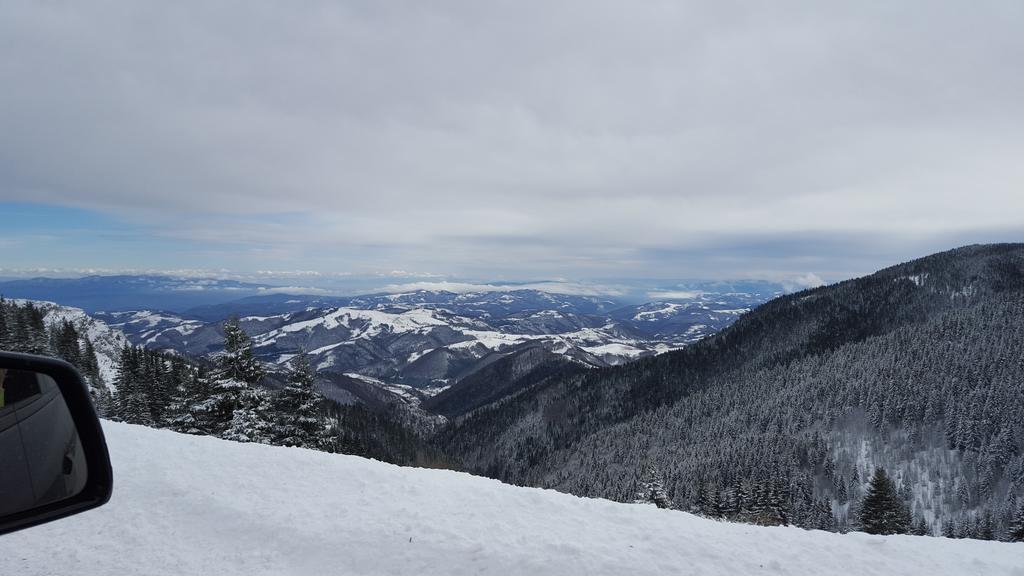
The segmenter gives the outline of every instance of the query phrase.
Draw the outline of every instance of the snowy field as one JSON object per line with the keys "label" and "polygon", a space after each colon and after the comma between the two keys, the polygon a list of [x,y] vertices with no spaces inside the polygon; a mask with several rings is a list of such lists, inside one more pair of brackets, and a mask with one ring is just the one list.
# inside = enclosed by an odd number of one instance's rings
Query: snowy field
{"label": "snowy field", "polygon": [[330,455],[305,450],[242,444],[105,421],[115,472],[113,500],[102,509],[0,538],[0,575],[57,575],[98,576],[134,575],[379,574],[442,575],[477,574],[507,575],[638,574],[735,575],[768,574],[817,575],[1024,575],[1024,545],[908,536],[876,537],[862,534],[840,535],[789,528],[764,528],[716,522],[653,507],[579,498],[550,491],[515,487],[460,473],[397,467],[355,457]]}

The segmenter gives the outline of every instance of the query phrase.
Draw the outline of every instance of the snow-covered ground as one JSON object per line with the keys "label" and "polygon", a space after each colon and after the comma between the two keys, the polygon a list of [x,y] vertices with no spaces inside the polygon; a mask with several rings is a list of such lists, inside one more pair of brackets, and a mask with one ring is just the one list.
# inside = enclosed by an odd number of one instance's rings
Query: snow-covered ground
{"label": "snow-covered ground", "polygon": [[447,471],[403,468],[355,457],[324,454],[300,449],[243,444],[105,422],[115,473],[115,493],[108,506],[65,520],[0,537],[0,575],[115,575],[274,574],[550,575],[643,574],[732,575],[771,574],[814,575],[1024,575],[1024,544],[902,536],[841,535],[790,528],[764,528],[705,520],[683,513],[576,497],[545,490],[514,487],[490,480]]}

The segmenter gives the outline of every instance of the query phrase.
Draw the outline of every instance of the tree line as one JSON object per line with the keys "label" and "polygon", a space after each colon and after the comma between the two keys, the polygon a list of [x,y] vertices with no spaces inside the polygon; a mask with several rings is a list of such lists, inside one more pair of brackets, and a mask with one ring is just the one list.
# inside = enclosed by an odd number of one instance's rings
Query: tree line
{"label": "tree line", "polygon": [[76,327],[75,323],[65,318],[57,322],[46,322],[47,311],[44,307],[30,301],[17,302],[0,297],[0,350],[58,357],[74,365],[82,374],[94,392],[104,389],[105,384],[101,376],[97,354],[93,342]]}

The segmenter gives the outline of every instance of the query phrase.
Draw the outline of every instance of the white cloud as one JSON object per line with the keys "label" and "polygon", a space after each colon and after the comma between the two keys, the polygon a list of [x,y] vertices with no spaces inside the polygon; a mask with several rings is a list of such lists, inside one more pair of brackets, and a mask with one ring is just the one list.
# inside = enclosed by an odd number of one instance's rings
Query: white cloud
{"label": "white cloud", "polygon": [[810,272],[805,274],[791,278],[782,282],[787,292],[795,291],[822,286],[826,284],[826,282],[816,274]]}
{"label": "white cloud", "polygon": [[279,287],[262,287],[258,289],[260,294],[282,294],[305,295],[320,295],[324,296],[337,294],[336,292],[326,289],[316,287],[304,286],[281,286]]}
{"label": "white cloud", "polygon": [[[706,276],[711,272],[745,278],[760,257],[736,253],[737,242],[796,237],[872,239],[883,246],[938,245],[982,231],[1021,231],[1024,215],[1024,83],[1016,56],[1024,50],[1024,4],[920,0],[901,3],[811,3],[777,6],[679,2],[653,3],[557,0],[532,8],[521,3],[358,3],[315,0],[295,6],[256,0],[214,3],[111,0],[88,4],[14,1],[3,7],[0,60],[0,199],[82,206],[114,213],[162,239],[202,245],[236,267],[296,266],[320,271],[435,270],[447,277],[650,275]],[[864,269],[848,255],[827,254],[828,242],[787,246],[789,261],[775,261],[770,274],[805,271],[801,257],[834,258],[835,274]],[[697,250],[710,257],[665,259],[663,251]],[[889,247],[871,267],[901,254]]]}
{"label": "white cloud", "polygon": [[496,284],[444,281],[435,282],[429,281],[385,285],[380,291],[390,293],[406,293],[420,290],[431,291],[444,291],[456,293],[491,292],[501,292],[517,290],[534,290],[556,294],[584,296],[602,296],[613,297],[625,295],[627,291],[620,287],[563,282],[541,282],[517,284]]}
{"label": "white cloud", "polygon": [[658,291],[649,291],[647,294],[648,298],[652,300],[692,300],[700,298],[705,293],[702,291],[656,290]]}

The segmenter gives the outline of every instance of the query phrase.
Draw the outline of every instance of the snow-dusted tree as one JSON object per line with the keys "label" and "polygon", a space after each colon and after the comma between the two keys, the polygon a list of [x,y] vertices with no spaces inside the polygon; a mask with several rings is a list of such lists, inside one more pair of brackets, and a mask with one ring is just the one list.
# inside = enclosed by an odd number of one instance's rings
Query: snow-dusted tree
{"label": "snow-dusted tree", "polygon": [[921,536],[925,536],[931,533],[928,525],[923,515],[919,511],[913,515],[913,520],[910,528],[908,532],[913,535]]}
{"label": "snow-dusted tree", "polygon": [[821,530],[834,531],[836,528],[836,522],[831,503],[827,498],[819,498],[814,502],[813,511],[811,518],[810,527]]}
{"label": "snow-dusted tree", "polygon": [[637,496],[636,503],[647,503],[656,505],[659,508],[666,509],[673,508],[673,503],[665,491],[662,474],[654,464],[647,466],[644,473]]}
{"label": "snow-dusted tree", "polygon": [[991,511],[987,510],[979,520],[974,537],[983,540],[996,540],[995,523]]}
{"label": "snow-dusted tree", "polygon": [[232,316],[223,324],[224,340],[224,351],[219,360],[221,371],[218,376],[243,382],[254,386],[263,378],[264,372],[258,361],[254,357],[252,349],[252,341],[246,332],[241,328],[239,320],[236,316]]}
{"label": "snow-dusted tree", "polygon": [[113,415],[115,403],[109,388],[100,380],[99,385],[94,385],[90,390],[91,399],[98,415],[102,418],[111,418]]}
{"label": "snow-dusted tree", "polygon": [[899,498],[897,489],[882,467],[876,469],[861,507],[860,516],[860,525],[862,530],[870,534],[880,534],[885,535],[906,533],[909,527],[907,517],[906,506]]}
{"label": "snow-dusted tree", "polygon": [[21,347],[20,351],[41,355],[47,355],[52,353],[45,324],[43,311],[36,307],[31,301],[20,308],[21,316],[15,335],[15,343]]}
{"label": "snow-dusted tree", "polygon": [[101,375],[99,365],[98,359],[93,342],[89,338],[85,338],[81,358],[81,369],[83,374],[90,383],[95,387],[101,387],[105,388],[105,383]]}
{"label": "snow-dusted tree", "polygon": [[9,314],[7,301],[0,295],[0,350],[11,350],[11,342],[10,329],[13,322],[8,320]]}
{"label": "snow-dusted tree", "polygon": [[728,518],[737,518],[747,506],[748,494],[738,478],[728,490],[726,495],[725,514]]}
{"label": "snow-dusted tree", "polygon": [[1012,520],[1007,531],[1006,540],[1013,542],[1024,542],[1024,502],[1021,502],[1018,506],[1015,512]]}
{"label": "snow-dusted tree", "polygon": [[127,345],[122,348],[119,359],[116,381],[117,387],[117,394],[115,403],[114,416],[124,422],[147,425],[153,425],[153,420],[145,388],[145,384],[140,377],[142,370],[142,355],[140,350]]}
{"label": "snow-dusted tree", "polygon": [[238,441],[269,442],[270,415],[269,396],[265,391],[253,387],[263,378],[263,369],[253,355],[251,339],[240,326],[237,317],[232,317],[224,323],[225,349],[219,360],[219,369],[213,376],[208,397],[196,406],[193,412],[199,422],[197,428],[221,437]]}
{"label": "snow-dusted tree", "polygon": [[210,383],[205,370],[198,368],[188,368],[173,392],[168,409],[168,427],[183,433],[202,435],[212,433],[211,431],[204,429],[204,414],[201,407],[210,394]]}
{"label": "snow-dusted tree", "polygon": [[68,320],[64,320],[60,323],[55,325],[51,328],[51,347],[57,356],[70,363],[80,369],[82,368],[82,352],[79,340],[79,336],[78,332],[72,323]]}
{"label": "snow-dusted tree", "polygon": [[264,389],[252,387],[246,387],[237,395],[237,402],[226,430],[221,434],[222,438],[239,442],[270,443],[272,439],[271,406],[270,396]]}
{"label": "snow-dusted tree", "polygon": [[325,425],[322,414],[322,398],[314,388],[315,376],[305,352],[300,352],[291,361],[291,368],[287,383],[274,400],[274,412],[273,443],[288,446],[297,446],[311,448],[320,448],[325,434]]}
{"label": "snow-dusted tree", "polygon": [[243,381],[229,378],[222,375],[216,375],[209,384],[209,395],[195,406],[192,412],[197,421],[196,428],[208,434],[221,436],[228,430],[233,420],[235,410],[241,407],[240,397],[251,387]]}
{"label": "snow-dusted tree", "polygon": [[957,536],[955,524],[954,520],[951,518],[946,518],[943,522],[941,532],[942,537],[949,538],[956,538]]}

